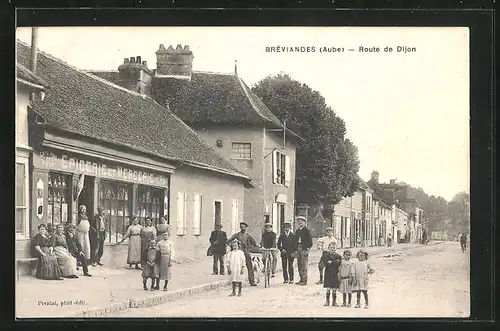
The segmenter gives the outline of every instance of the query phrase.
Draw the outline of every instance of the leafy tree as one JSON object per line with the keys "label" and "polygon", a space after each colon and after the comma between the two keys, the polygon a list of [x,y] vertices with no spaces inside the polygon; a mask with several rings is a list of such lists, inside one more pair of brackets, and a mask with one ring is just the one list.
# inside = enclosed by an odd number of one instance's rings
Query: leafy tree
{"label": "leafy tree", "polygon": [[301,141],[297,147],[296,196],[298,201],[311,204],[318,203],[338,203],[343,197],[352,195],[357,188],[359,164],[357,149],[352,142],[345,138],[346,129],[344,121],[327,105],[323,96],[306,85],[292,79],[289,75],[281,73],[275,76],[269,76],[257,83],[253,90],[278,118],[286,122],[287,127],[305,139],[305,143]]}
{"label": "leafy tree", "polygon": [[454,228],[455,228],[461,232],[465,232],[468,230],[470,222],[470,199],[469,195],[465,192],[461,192],[456,194],[453,198],[447,205],[448,214],[452,222]]}

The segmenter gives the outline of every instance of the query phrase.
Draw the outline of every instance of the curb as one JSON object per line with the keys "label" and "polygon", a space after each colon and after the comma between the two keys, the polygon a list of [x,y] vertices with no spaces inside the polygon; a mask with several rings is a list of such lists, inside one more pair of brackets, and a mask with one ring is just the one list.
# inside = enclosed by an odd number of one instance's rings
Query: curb
{"label": "curb", "polygon": [[[138,300],[132,298],[121,302],[111,304],[110,306],[106,308],[92,309],[77,313],[73,317],[93,318],[98,317],[105,317],[110,314],[135,308],[141,308],[154,306],[162,304],[170,300],[174,300],[178,298],[185,297],[203,292],[209,291],[223,287],[229,286],[232,283],[228,280],[224,280],[211,283],[204,284],[184,289],[175,290],[171,292],[166,292],[159,295]],[[422,247],[427,247],[425,246],[415,246],[413,247],[400,247],[399,252]],[[318,264],[318,258],[316,257],[308,262],[308,266],[312,266]],[[431,242],[426,246],[429,246],[441,244],[443,242]],[[380,252],[378,253],[373,253],[372,256],[376,256],[381,254],[390,253],[388,252]],[[275,272],[281,272],[283,268],[277,268]],[[354,248],[345,248],[349,250]]]}

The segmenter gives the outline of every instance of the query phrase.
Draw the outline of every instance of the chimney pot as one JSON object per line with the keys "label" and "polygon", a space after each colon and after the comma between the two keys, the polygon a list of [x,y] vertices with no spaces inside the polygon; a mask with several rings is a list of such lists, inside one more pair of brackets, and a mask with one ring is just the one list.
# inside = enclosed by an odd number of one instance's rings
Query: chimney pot
{"label": "chimney pot", "polygon": [[140,64],[141,62],[142,64],[141,57],[142,56],[137,56],[136,58],[136,62]]}
{"label": "chimney pot", "polygon": [[142,61],[142,66],[143,64],[146,68],[147,66],[147,61]]}
{"label": "chimney pot", "polygon": [[182,50],[182,45],[180,44],[178,44],[176,48],[176,50]]}
{"label": "chimney pot", "polygon": [[135,63],[135,58],[134,57],[130,57],[130,63]]}
{"label": "chimney pot", "polygon": [[129,63],[129,58],[124,58],[124,64]]}
{"label": "chimney pot", "polygon": [[185,45],[184,47],[184,51],[190,51],[190,49],[189,45]]}

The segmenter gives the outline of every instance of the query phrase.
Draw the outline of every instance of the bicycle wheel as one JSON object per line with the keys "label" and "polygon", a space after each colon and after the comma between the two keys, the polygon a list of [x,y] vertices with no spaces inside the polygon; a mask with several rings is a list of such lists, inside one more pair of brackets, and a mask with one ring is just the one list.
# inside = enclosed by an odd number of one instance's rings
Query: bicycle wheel
{"label": "bicycle wheel", "polygon": [[267,258],[266,261],[264,268],[264,282],[265,288],[268,288],[270,285],[270,267],[269,258]]}

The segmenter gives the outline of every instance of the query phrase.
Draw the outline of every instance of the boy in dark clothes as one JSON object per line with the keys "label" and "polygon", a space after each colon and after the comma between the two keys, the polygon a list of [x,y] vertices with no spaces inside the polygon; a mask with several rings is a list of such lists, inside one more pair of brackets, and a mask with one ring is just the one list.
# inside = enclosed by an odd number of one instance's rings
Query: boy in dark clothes
{"label": "boy in dark clothes", "polygon": [[[159,255],[156,249],[156,242],[153,238],[149,243],[149,247],[146,252],[146,262],[143,268],[142,274],[143,280],[143,289],[148,290],[147,286],[147,282],[148,278],[151,278],[151,286],[150,290],[152,291],[159,288],[159,265],[158,263]],[[156,281],[156,286],[154,285]]]}
{"label": "boy in dark clothes", "polygon": [[323,255],[323,260],[325,265],[324,274],[324,283],[323,287],[327,289],[325,306],[329,306],[330,292],[332,295],[332,306],[337,307],[336,298],[336,292],[339,288],[340,285],[339,270],[342,260],[342,258],[339,254],[335,252],[336,248],[336,244],[332,242],[328,247],[330,251]]}

